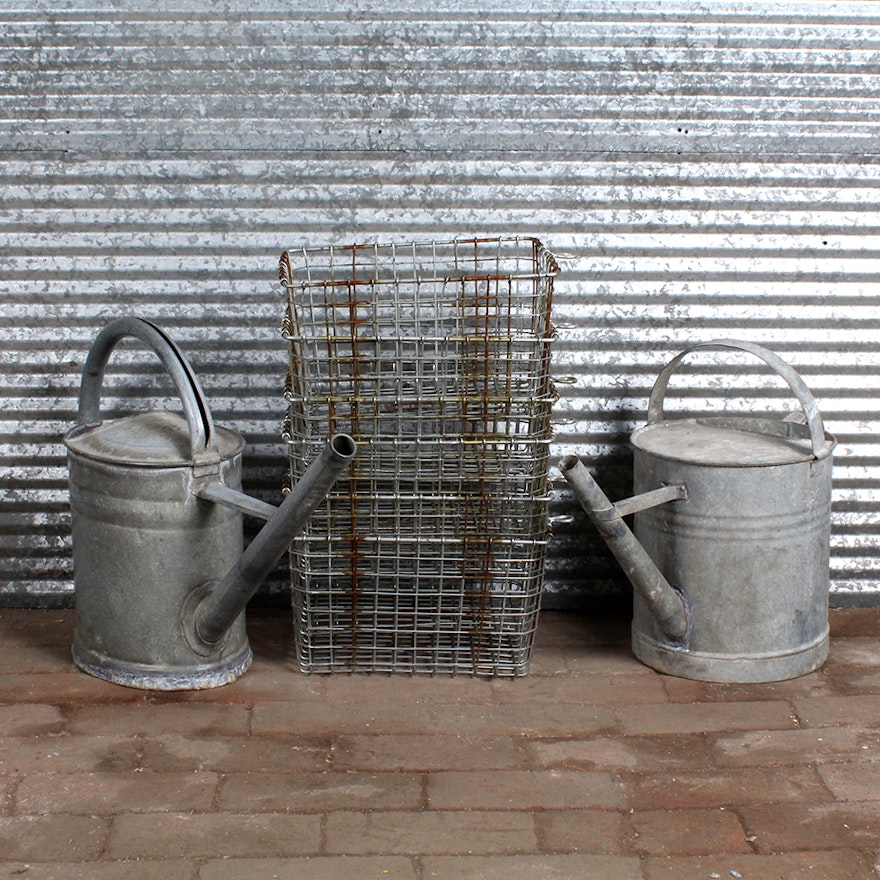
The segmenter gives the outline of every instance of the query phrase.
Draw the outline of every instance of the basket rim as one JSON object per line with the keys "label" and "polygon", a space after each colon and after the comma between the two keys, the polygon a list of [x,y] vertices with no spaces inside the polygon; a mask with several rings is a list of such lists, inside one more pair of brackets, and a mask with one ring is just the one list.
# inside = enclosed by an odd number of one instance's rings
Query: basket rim
{"label": "basket rim", "polygon": [[[330,257],[337,253],[355,255],[360,251],[399,256],[401,260],[409,259],[410,255],[421,254],[436,248],[456,248],[471,245],[478,249],[481,245],[520,246],[527,243],[532,249],[532,253],[545,255],[547,259],[547,269],[543,271],[504,273],[498,279],[532,280],[556,277],[561,270],[554,252],[535,236],[466,236],[452,238],[396,241],[379,241],[287,249],[282,252],[279,262],[279,277],[282,288],[301,288],[379,284],[412,283],[443,280],[459,282],[486,278],[486,274],[438,276],[431,278],[414,274],[410,277],[396,277],[392,279],[293,280],[293,267],[302,270],[310,270],[310,258],[321,256]],[[493,259],[489,253],[482,258],[487,261]]]}

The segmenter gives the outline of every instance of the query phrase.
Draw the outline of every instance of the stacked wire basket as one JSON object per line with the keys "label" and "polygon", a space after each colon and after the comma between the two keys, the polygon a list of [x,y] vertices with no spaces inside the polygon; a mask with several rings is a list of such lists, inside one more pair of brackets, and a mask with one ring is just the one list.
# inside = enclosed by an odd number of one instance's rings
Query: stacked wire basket
{"label": "stacked wire basket", "polygon": [[284,252],[279,273],[288,298],[283,330],[291,356],[285,392],[290,407],[283,434],[290,447],[290,478],[295,482],[333,433],[348,433],[359,443],[350,474],[343,475],[291,548],[291,575],[298,665],[305,672],[359,671],[518,676],[527,673],[537,620],[548,531],[550,414],[555,395],[550,375],[551,301],[557,262],[540,241],[530,238],[496,238],[343,246]]}

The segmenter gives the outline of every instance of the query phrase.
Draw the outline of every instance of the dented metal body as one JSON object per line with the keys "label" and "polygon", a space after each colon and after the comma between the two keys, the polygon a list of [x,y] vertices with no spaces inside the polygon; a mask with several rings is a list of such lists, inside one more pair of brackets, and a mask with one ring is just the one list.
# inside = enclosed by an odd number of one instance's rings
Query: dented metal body
{"label": "dented metal body", "polygon": [[[153,324],[131,317],[112,322],[98,335],[86,362],[81,390],[79,424],[67,434],[73,531],[76,631],[72,654],[78,666],[92,675],[127,686],[161,690],[210,688],[232,682],[250,666],[252,655],[245,629],[244,607],[355,453],[353,441],[341,434],[331,440],[278,508],[241,494],[241,459],[244,441],[239,434],[213,425],[210,411],[192,368],[174,343]],[[100,419],[100,394],[104,369],[117,342],[132,335],[151,347],[171,374],[183,405],[184,415],[152,411],[105,422]],[[269,520],[243,552],[242,511]]]}
{"label": "dented metal body", "polygon": [[[236,616],[221,646],[205,655],[196,652],[183,636],[181,620],[187,598],[207,581],[220,580],[235,563],[243,549],[241,515],[227,507],[200,499],[193,491],[192,465],[185,461],[165,467],[138,466],[129,462],[101,461],[78,452],[76,435],[68,438],[73,529],[76,629],[73,651],[76,664],[89,673],[121,684],[163,690],[213,687],[230,682],[245,672],[252,661],[243,612]],[[242,441],[230,446],[215,475],[231,488],[240,488]],[[186,422],[172,414],[151,414],[171,417],[149,427],[162,429],[167,437],[186,437]],[[131,433],[138,430],[137,415],[121,426]]]}
{"label": "dented metal body", "polygon": [[[799,376],[771,352],[750,343],[724,340],[693,348],[716,347],[744,350],[762,359],[786,380],[803,408],[803,419],[782,420],[720,417],[666,420],[663,416],[663,401],[669,377],[689,349],[671,361],[657,379],[649,404],[648,424],[633,434],[635,499],[598,510],[594,490],[584,491],[581,485],[595,482],[577,460],[566,459],[560,467],[635,586],[632,648],[639,659],[662,672],[694,679],[727,682],[766,682],[796,677],[816,669],[827,658],[831,481],[834,438],[825,433],[815,402]],[[626,512],[634,512],[634,535],[621,519]],[[612,535],[606,534],[609,521],[615,523]]]}
{"label": "dented metal body", "polygon": [[636,493],[671,481],[687,486],[687,500],[665,504],[635,514],[634,535],[668,581],[681,591],[689,622],[684,644],[675,643],[663,634],[646,604],[637,597],[634,603],[633,650],[643,663],[671,674],[711,681],[758,682],[791,678],[815,670],[827,658],[830,518],[831,455],[816,460],[769,466],[731,468],[669,459],[636,448],[634,486]]}

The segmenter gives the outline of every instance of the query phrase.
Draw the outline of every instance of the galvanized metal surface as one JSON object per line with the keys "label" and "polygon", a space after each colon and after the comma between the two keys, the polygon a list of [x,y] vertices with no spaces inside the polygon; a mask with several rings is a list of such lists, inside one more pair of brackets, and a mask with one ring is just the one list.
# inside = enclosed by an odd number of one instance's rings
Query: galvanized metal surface
{"label": "galvanized metal surface", "polygon": [[[686,607],[681,597],[624,521],[624,512],[609,500],[578,456],[568,455],[559,462],[560,469],[582,507],[621,566],[639,599],[648,611],[654,627],[670,644],[681,646],[688,632],[689,618]],[[687,500],[687,488],[683,483],[648,489],[623,502],[634,501],[641,510],[678,499]],[[670,498],[663,490],[674,490]]]}
{"label": "galvanized metal surface", "polygon": [[761,682],[789,679],[814,670],[825,661],[828,651],[828,582],[831,458],[793,464],[740,468],[718,467],[661,459],[638,450],[635,463],[635,493],[648,490],[668,481],[686,485],[688,499],[635,514],[635,536],[671,583],[681,590],[690,620],[684,646],[671,642],[660,630],[650,609],[637,596],[633,626],[633,650],[644,663],[669,674],[708,681]]}
{"label": "galvanized metal surface", "polygon": [[[648,424],[633,435],[635,499],[644,502],[634,516],[634,535],[576,456],[567,456],[559,465],[575,494],[633,584],[635,595],[632,640],[635,656],[661,672],[699,680],[746,683],[780,681],[814,671],[828,655],[828,599],[833,437],[826,433],[815,399],[799,375],[773,352],[748,342],[723,340],[696,347],[740,350],[761,360],[786,382],[802,409],[803,421],[718,417],[670,420],[663,419],[668,380],[692,347],[673,358],[660,373],[650,394]],[[680,490],[670,501],[657,494],[663,487]]]}
{"label": "galvanized metal surface", "polygon": [[[352,438],[338,434],[325,444],[263,527],[242,553],[241,463],[244,441],[237,433],[215,426],[207,400],[185,355],[161,329],[141,319],[123,317],[110,322],[98,335],[86,358],[79,398],[79,424],[64,436],[68,454],[75,576],[76,630],[73,649],[74,662],[90,674],[127,686],[163,690],[210,688],[229,683],[247,670],[252,658],[244,623],[244,608],[357,451]],[[133,336],[154,352],[172,377],[186,418],[155,411],[108,420],[101,411],[101,393],[107,365],[119,342]],[[227,491],[216,493],[200,490],[217,485]],[[234,516],[225,508],[232,493]]]}
{"label": "galvanized metal surface", "polygon": [[[241,516],[215,504],[204,504],[194,491],[196,462],[200,455],[210,458],[211,481],[218,480],[236,490],[240,489],[242,439],[226,431],[220,449],[212,442],[213,424],[196,387],[187,386],[189,370],[153,326],[124,318],[110,323],[98,336],[87,358],[80,401],[80,415],[88,416],[65,436],[68,452],[75,569],[76,627],[72,656],[79,667],[97,677],[128,686],[165,690],[206,688],[226,684],[245,672],[252,659],[241,606],[225,630],[227,638],[212,651],[191,637],[182,622],[193,618],[209,587],[235,566],[243,548]],[[171,413],[148,413],[100,422],[100,392],[105,365],[117,343],[126,335],[136,335],[176,369],[186,421]]]}
{"label": "galvanized metal surface", "polygon": [[[875,3],[622,3],[503,2],[306,4],[188,2],[168,11],[148,2],[35,4],[0,0],[0,190],[0,315],[5,341],[0,357],[0,517],[0,599],[7,604],[68,601],[72,582],[62,433],[73,423],[81,362],[99,326],[132,311],[160,322],[189,353],[220,421],[245,435],[244,486],[270,500],[282,478],[286,456],[278,435],[286,405],[276,392],[286,361],[274,267],[283,249],[351,241],[454,237],[461,234],[536,234],[556,251],[571,253],[556,284],[554,358],[559,390],[554,453],[575,452],[597,462],[611,496],[628,494],[632,464],[625,440],[644,417],[648,391],[661,365],[690,341],[728,335],[766,343],[804,375],[840,445],[835,459],[832,552],[834,601],[880,602],[880,440],[880,323],[877,319],[880,234],[880,11]],[[546,578],[547,604],[573,604],[621,590],[622,575],[561,489]],[[732,365],[722,377],[699,363],[679,379],[680,411],[744,410],[758,370]],[[119,407],[171,391],[132,358],[111,388]],[[783,388],[767,385],[766,407],[782,406]]]}

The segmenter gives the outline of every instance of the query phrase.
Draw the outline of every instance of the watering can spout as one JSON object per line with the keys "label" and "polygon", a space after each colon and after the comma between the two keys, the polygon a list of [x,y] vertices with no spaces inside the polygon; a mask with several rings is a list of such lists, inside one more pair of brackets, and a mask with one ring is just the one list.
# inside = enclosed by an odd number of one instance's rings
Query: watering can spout
{"label": "watering can spout", "polygon": [[687,610],[681,597],[669,583],[623,520],[623,515],[668,501],[686,499],[686,487],[679,485],[667,486],[615,505],[607,497],[578,457],[570,454],[561,460],[559,468],[580,503],[621,566],[635,589],[647,606],[663,634],[673,642],[684,641],[688,628]]}
{"label": "watering can spout", "polygon": [[[349,465],[357,450],[356,442],[347,434],[337,434],[332,437],[253,540],[222,580],[206,583],[194,591],[182,616],[182,622],[188,643],[199,653],[212,653],[223,643],[227,633],[246,605],[286,551],[295,535],[300,532],[341,473]],[[237,506],[235,498],[224,498],[221,493],[211,492],[218,487],[214,483],[198,494],[231,506]]]}

